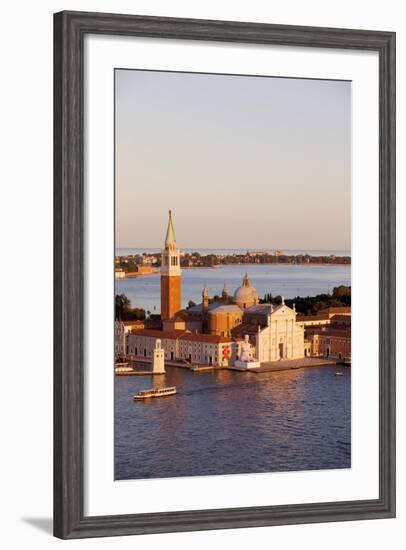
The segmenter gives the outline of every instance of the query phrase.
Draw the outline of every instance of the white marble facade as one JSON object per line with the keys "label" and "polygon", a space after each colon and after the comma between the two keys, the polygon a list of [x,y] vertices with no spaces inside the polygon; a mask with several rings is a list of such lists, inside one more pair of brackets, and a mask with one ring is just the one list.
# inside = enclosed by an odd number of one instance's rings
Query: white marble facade
{"label": "white marble facade", "polygon": [[304,357],[304,324],[296,322],[296,311],[288,307],[282,301],[282,304],[271,309],[271,311],[267,316],[267,326],[259,328],[255,337],[256,343],[256,357],[258,361],[263,362],[275,361],[287,359],[296,359]]}

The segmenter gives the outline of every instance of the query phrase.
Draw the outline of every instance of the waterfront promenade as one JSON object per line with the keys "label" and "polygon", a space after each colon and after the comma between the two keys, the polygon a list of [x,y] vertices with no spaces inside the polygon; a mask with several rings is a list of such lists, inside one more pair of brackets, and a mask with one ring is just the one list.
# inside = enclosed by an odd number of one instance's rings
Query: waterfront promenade
{"label": "waterfront promenade", "polygon": [[[313,367],[330,366],[340,363],[336,360],[322,357],[304,357],[298,359],[274,361],[272,362],[265,362],[261,363],[260,367],[248,369],[248,372],[261,373],[281,371]],[[247,369],[239,367],[231,366],[226,368],[237,371],[247,372]]]}
{"label": "waterfront promenade", "polygon": [[[260,367],[248,369],[231,365],[224,367],[210,366],[206,364],[191,364],[179,361],[166,361],[165,367],[173,367],[186,369],[195,372],[217,371],[224,370],[229,370],[243,372],[250,372],[258,374],[270,372],[285,371],[289,370],[315,367],[330,366],[343,363],[335,359],[320,357],[304,357],[299,359],[287,360],[283,360],[271,362],[263,362]],[[144,370],[137,372],[136,367],[133,372],[116,373],[116,375],[122,376],[143,375],[154,375],[153,371],[145,370],[145,365],[151,364],[152,361],[148,358],[140,358],[133,361],[134,368],[140,363],[144,365]]]}

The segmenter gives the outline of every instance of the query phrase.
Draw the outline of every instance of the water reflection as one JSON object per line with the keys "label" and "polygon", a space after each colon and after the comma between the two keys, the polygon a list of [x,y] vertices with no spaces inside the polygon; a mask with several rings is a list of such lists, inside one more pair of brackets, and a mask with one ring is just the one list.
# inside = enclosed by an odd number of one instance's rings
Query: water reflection
{"label": "water reflection", "polygon": [[[187,370],[168,367],[166,375],[158,377],[115,377],[115,445],[116,479],[122,479],[297,470],[351,467],[350,426],[350,369],[346,369],[343,377],[334,377],[335,367],[323,367],[262,374],[233,372],[229,371],[194,373]],[[176,385],[178,393],[174,396],[134,403],[132,396],[142,389]]]}

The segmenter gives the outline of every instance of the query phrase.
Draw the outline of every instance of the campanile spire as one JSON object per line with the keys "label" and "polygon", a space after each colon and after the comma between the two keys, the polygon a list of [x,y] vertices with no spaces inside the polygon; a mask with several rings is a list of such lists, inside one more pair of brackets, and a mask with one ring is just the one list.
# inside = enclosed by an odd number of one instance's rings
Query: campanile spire
{"label": "campanile spire", "polygon": [[173,247],[174,245],[176,248],[176,240],[172,219],[172,212],[173,211],[169,210],[169,217],[167,230],[165,242],[165,248]]}

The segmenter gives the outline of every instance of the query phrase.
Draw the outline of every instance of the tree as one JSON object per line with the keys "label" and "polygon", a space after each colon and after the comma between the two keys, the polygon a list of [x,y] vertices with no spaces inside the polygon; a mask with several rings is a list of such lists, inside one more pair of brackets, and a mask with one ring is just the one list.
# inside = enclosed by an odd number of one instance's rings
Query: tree
{"label": "tree", "polygon": [[320,310],[330,307],[336,307],[351,306],[351,287],[341,286],[343,287],[337,287],[333,290],[333,294],[321,294],[314,296],[301,297],[297,296],[295,298],[286,300],[286,304],[290,307],[292,307],[294,302],[298,314],[307,315],[317,315]]}
{"label": "tree", "polygon": [[150,318],[151,321],[156,321],[161,320],[161,315],[159,314],[155,314],[151,313]]}
{"label": "tree", "polygon": [[122,321],[125,317],[127,312],[131,307],[131,302],[128,297],[124,294],[119,294],[121,295],[115,295],[115,315],[116,319],[121,319]]}
{"label": "tree", "polygon": [[351,304],[351,286],[347,286],[341,285],[339,286],[334,288],[333,291],[333,297],[338,300],[342,302],[345,306],[350,306]]}
{"label": "tree", "polygon": [[146,320],[146,313],[144,309],[140,308],[131,308],[131,302],[129,298],[124,294],[119,295],[115,295],[115,318],[123,321],[128,320]]}
{"label": "tree", "polygon": [[192,308],[192,307],[196,306],[196,304],[193,300],[189,300],[188,304],[188,308]]}

